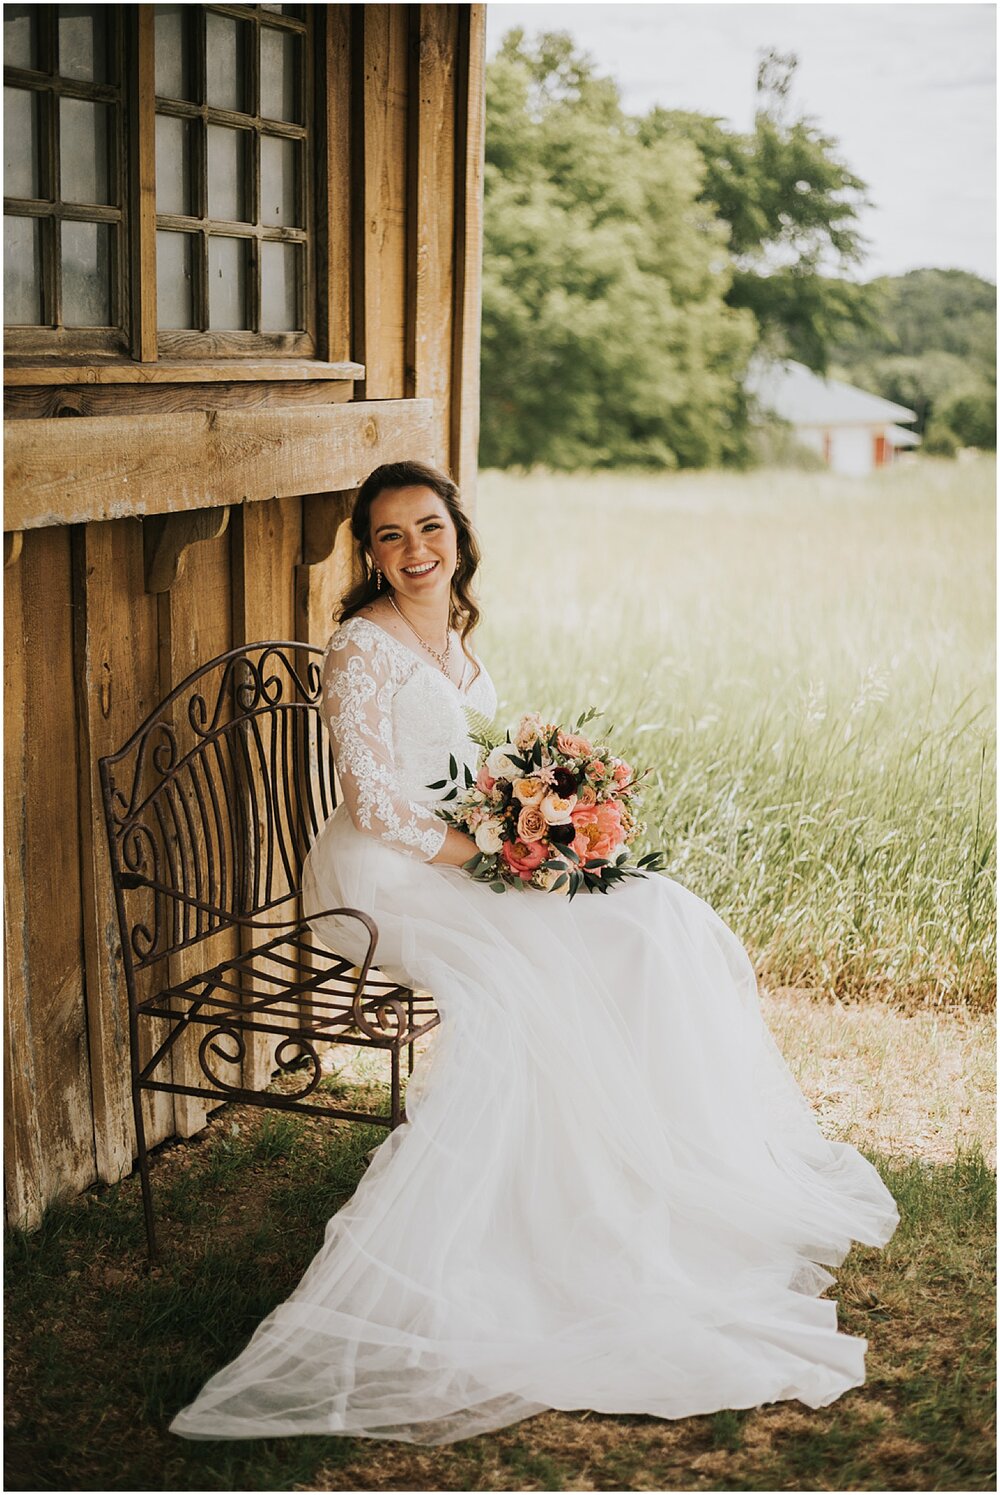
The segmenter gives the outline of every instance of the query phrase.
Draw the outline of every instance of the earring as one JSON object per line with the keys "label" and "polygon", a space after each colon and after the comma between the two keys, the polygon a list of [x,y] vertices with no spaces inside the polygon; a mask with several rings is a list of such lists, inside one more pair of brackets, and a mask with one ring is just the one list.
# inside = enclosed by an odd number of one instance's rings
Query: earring
{"label": "earring", "polygon": [[377,591],[381,592],[383,580],[383,576],[380,569],[376,568],[376,579]]}

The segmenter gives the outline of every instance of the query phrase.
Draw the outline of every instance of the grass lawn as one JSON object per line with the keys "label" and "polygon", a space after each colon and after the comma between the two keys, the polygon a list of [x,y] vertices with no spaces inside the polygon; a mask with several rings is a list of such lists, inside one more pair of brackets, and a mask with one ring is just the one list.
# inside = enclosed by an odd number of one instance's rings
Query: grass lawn
{"label": "grass lawn", "polygon": [[[989,1143],[988,1098],[970,1107],[960,1064],[982,1079],[988,1070],[993,1024],[985,1017],[943,1017],[944,1029],[905,1040],[915,1019],[873,1004],[859,1030],[850,1009],[784,996],[764,998],[767,1018],[811,1097],[820,1107],[828,1135],[864,1136],[849,1089],[830,1089],[824,1077],[836,1053],[858,1066],[879,1046],[892,1058],[880,1078],[875,1115],[900,1113],[923,1139],[907,1154],[865,1147],[900,1204],[902,1224],[884,1252],[855,1248],[836,1276],[842,1328],[869,1340],[867,1385],[819,1412],[795,1402],[679,1421],[550,1412],[493,1435],[428,1451],[356,1439],[312,1438],[192,1443],[167,1434],[167,1421],[246,1340],[260,1319],[290,1292],[321,1240],[325,1221],[351,1193],[381,1132],[227,1106],[196,1141],[161,1149],[153,1171],[164,1264],[147,1276],[137,1178],[51,1210],[40,1232],[8,1237],[6,1489],[762,1490],[789,1489],[987,1490],[993,1487],[993,1260],[995,1175],[982,1150]],[[924,1085],[933,1057],[946,1059],[930,1093]]]}
{"label": "grass lawn", "polygon": [[[854,1142],[874,1161],[901,1206],[901,1227],[883,1253],[855,1247],[832,1288],[844,1330],[869,1339],[867,1384],[820,1412],[792,1403],[678,1421],[550,1412],[488,1437],[431,1451],[333,1437],[193,1444],[167,1435],[167,1422],[297,1283],[331,1215],[350,1195],[381,1132],[226,1106],[196,1140],[161,1149],[153,1167],[164,1265],[147,1274],[137,1179],[53,1208],[36,1234],[7,1236],[7,1489],[753,1490],[992,1490],[995,1159],[992,1152],[995,971],[993,649],[994,463],[968,465],[925,462],[856,484],[818,475],[532,478],[484,475],[478,517],[487,558],[479,648],[497,682],[506,716],[533,705],[563,716],[599,704],[635,763],[654,766],[644,811],[649,845],[664,847],[670,873],[712,902],[749,947],[761,978],[765,1016],[828,1135]],[[341,1093],[378,1082],[362,1063],[323,1082]]]}
{"label": "grass lawn", "polygon": [[665,850],[668,872],[710,902],[745,940],[767,985],[804,987],[832,995],[992,1007],[995,997],[995,460],[965,464],[928,461],[854,481],[825,473],[683,474],[667,477],[482,475],[477,520],[484,544],[483,621],[477,644],[496,681],[505,718],[535,705],[563,720],[591,704],[603,708],[634,763],[654,768],[644,807],[648,844]]}

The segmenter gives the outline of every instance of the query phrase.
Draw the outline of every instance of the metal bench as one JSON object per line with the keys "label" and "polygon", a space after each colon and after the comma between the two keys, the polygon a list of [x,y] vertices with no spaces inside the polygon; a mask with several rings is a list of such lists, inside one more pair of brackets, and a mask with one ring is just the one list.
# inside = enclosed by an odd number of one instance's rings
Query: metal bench
{"label": "metal bench", "polygon": [[[297,642],[261,642],[232,649],[193,672],[159,704],[120,750],[99,760],[112,878],[128,998],[132,1097],[149,1257],[158,1255],[141,1094],[156,1091],[397,1127],[404,1118],[400,1059],[404,1050],[412,1073],[415,1040],[437,1025],[440,1019],[429,996],[385,978],[374,967],[378,929],[360,909],[324,910],[359,924],[366,953],[361,963],[326,949],[300,914],[299,891],[304,854],[336,804],[332,751],[319,705],[321,649]],[[318,1103],[324,1051],[334,1043],[388,1052],[390,1088],[388,1114]]]}

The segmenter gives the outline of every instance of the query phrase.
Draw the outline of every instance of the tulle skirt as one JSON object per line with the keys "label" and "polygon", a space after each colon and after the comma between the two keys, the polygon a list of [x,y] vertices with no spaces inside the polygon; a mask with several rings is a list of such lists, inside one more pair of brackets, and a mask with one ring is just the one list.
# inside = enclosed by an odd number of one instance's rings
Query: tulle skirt
{"label": "tulle skirt", "polygon": [[[262,1322],[244,1352],[212,1378],[170,1428],[191,1439],[340,1433],[437,1445],[498,1428],[545,1409],[589,1409],[675,1418],[793,1398],[818,1408],[863,1382],[866,1341],[837,1333],[836,1303],[819,1297],[853,1240],[882,1246],[898,1223],[895,1203],[872,1166],[851,1146],[825,1140],[761,1019],[753,967],[737,938],[706,903],[664,875],[632,880],[603,896],[492,892],[458,870],[415,861],[357,832],[341,807],[315,842],[305,872],[306,911],[345,905],[371,911],[379,926],[378,966],[432,992],[444,1020],[407,1090],[407,1121],[379,1147],[354,1197],[328,1224],[324,1242],[294,1293]],[[356,925],[325,930],[339,951],[362,956]]]}

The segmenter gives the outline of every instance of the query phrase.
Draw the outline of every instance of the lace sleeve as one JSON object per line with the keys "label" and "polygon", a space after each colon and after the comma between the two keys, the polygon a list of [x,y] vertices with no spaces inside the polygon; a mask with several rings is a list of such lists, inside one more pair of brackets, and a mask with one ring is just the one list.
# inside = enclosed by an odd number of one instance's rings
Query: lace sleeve
{"label": "lace sleeve", "polygon": [[387,651],[378,647],[363,649],[356,640],[340,637],[328,652],[323,669],[323,710],[333,742],[335,761],[344,801],[356,828],[417,859],[428,861],[440,850],[448,829],[429,807],[408,798],[399,788],[394,755],[391,704],[395,681]]}

